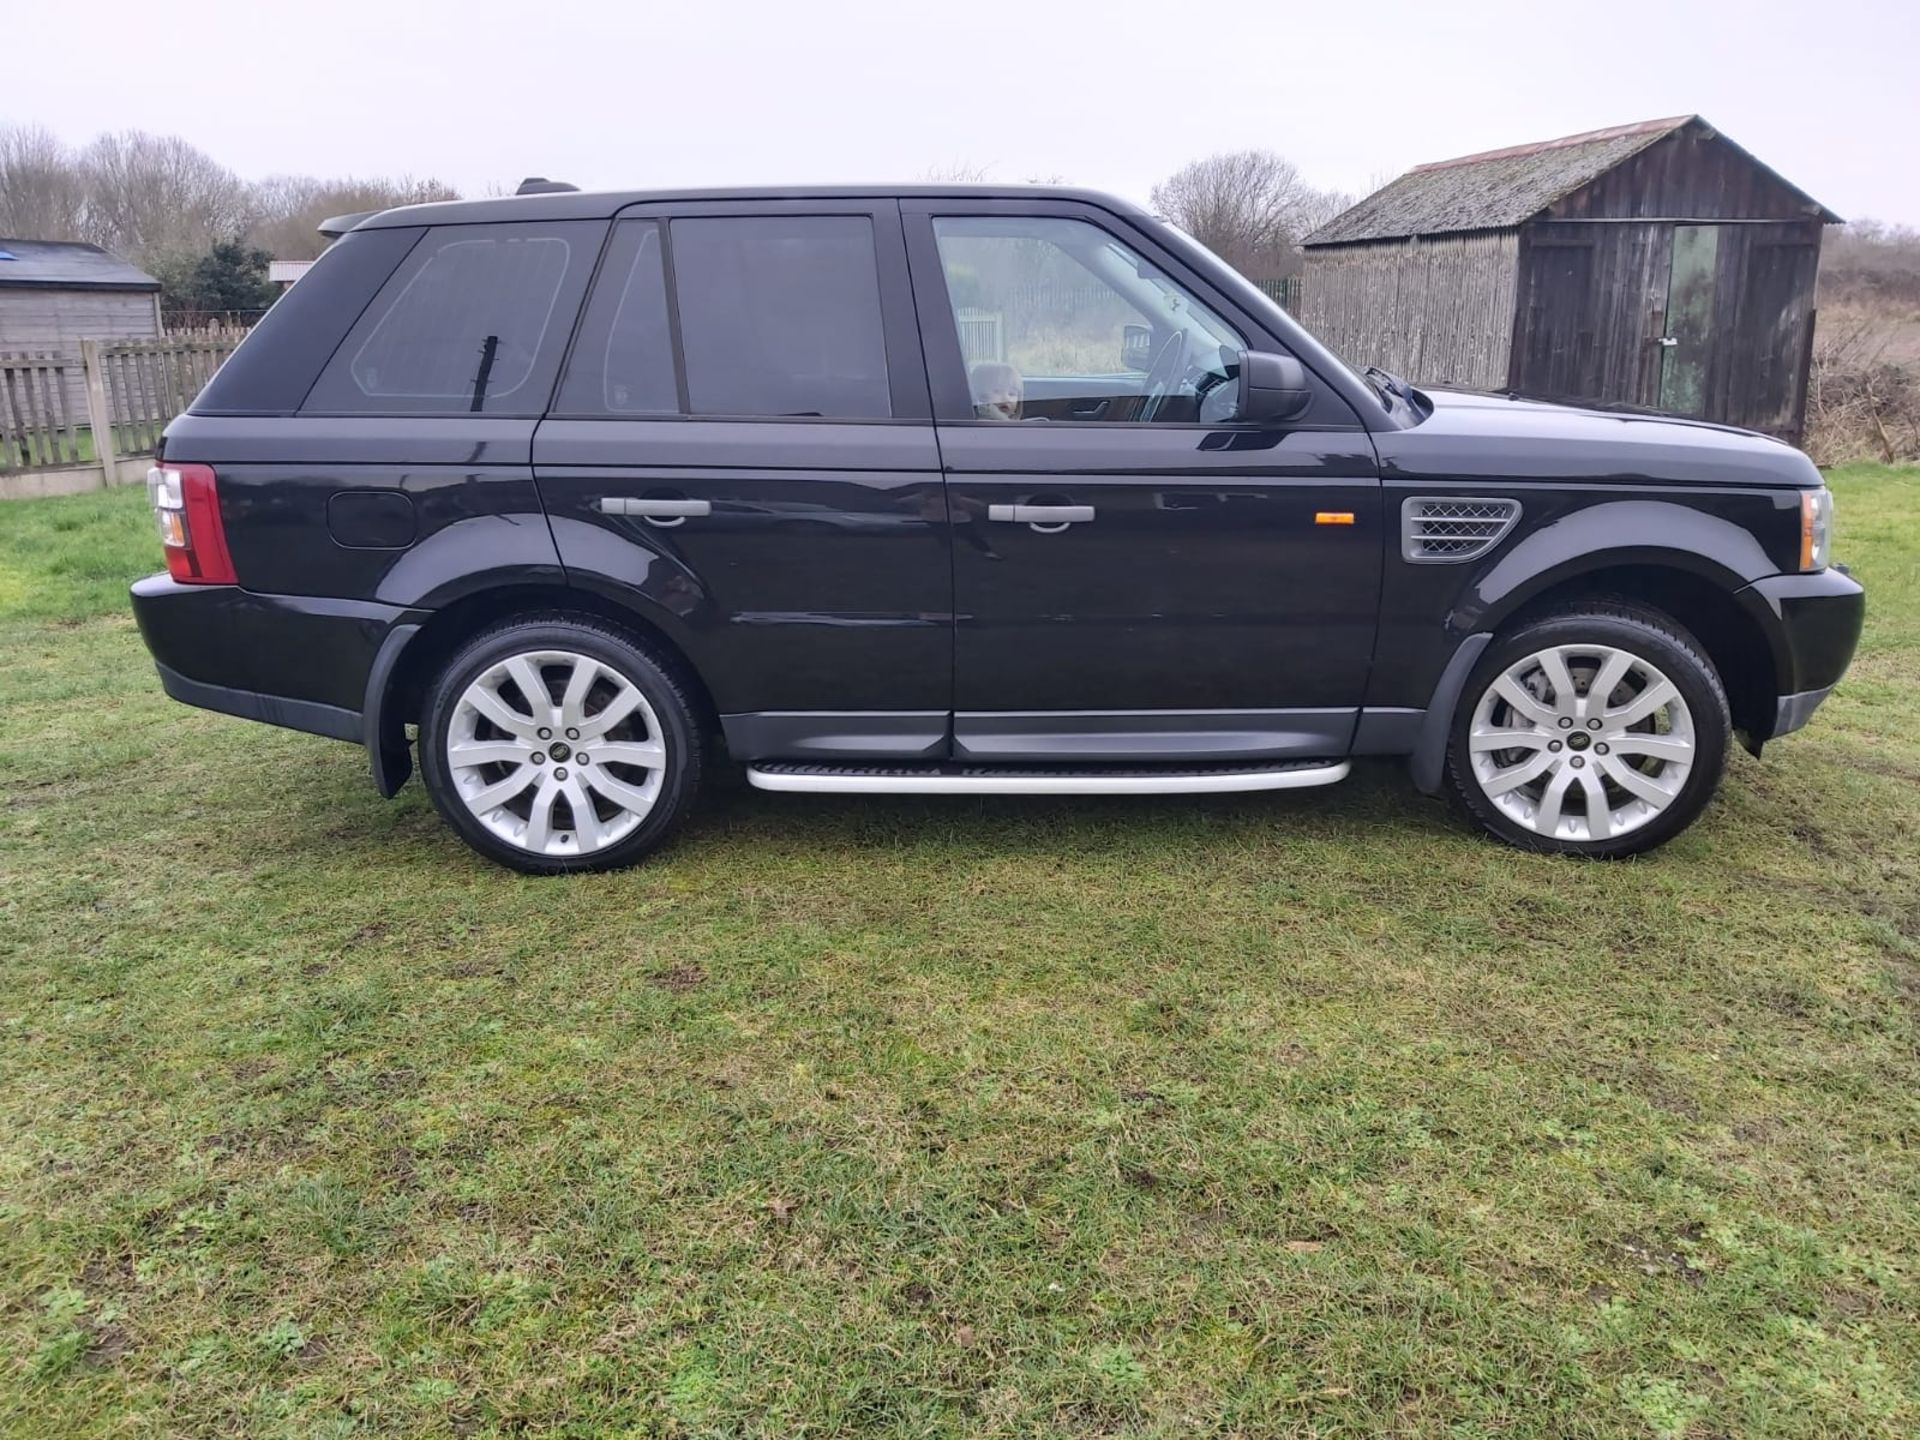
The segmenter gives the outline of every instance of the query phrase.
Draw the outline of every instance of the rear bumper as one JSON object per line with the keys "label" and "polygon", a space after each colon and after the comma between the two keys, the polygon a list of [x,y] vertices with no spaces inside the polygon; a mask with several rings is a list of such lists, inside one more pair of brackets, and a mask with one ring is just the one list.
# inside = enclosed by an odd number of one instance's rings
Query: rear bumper
{"label": "rear bumper", "polygon": [[156,660],[163,689],[173,699],[201,708],[351,742],[363,740],[363,713],[309,701],[294,700],[250,690],[194,680]]}
{"label": "rear bumper", "polygon": [[407,612],[392,606],[311,597],[260,595],[235,586],[183,585],[162,574],[137,581],[130,590],[133,612],[169,696],[202,708],[353,742],[365,739],[364,711],[369,677],[384,640]]}
{"label": "rear bumper", "polygon": [[1846,672],[1856,649],[1864,620],[1865,602],[1864,589],[1841,569],[1830,569],[1812,574],[1774,576],[1756,582],[1742,590],[1738,597],[1760,616],[1767,631],[1775,662],[1777,701],[1772,731],[1757,739],[1775,738],[1802,727]]}

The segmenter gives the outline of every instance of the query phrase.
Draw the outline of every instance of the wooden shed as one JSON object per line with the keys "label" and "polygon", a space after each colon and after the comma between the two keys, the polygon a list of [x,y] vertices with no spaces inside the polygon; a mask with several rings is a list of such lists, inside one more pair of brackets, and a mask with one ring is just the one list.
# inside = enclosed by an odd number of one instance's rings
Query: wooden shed
{"label": "wooden shed", "polygon": [[57,352],[77,354],[80,340],[149,339],[160,335],[159,281],[97,246],[85,243],[0,239],[0,352]]}
{"label": "wooden shed", "polygon": [[1763,430],[1797,442],[1803,425],[1822,227],[1839,219],[1696,116],[1684,115],[1420,165],[1307,236],[1301,318],[1319,337],[1354,364],[1376,364],[1426,383],[1682,414]]}

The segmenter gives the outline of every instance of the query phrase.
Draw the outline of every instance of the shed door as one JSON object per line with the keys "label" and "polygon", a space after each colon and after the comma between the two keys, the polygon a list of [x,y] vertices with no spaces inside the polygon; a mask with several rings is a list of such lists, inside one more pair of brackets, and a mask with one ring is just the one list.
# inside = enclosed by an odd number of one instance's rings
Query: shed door
{"label": "shed door", "polygon": [[1798,224],[1742,227],[1746,246],[1727,356],[1728,400],[1724,419],[1730,423],[1765,431],[1798,443],[1803,422],[1808,367],[1814,319],[1813,300],[1819,253],[1819,231]]}
{"label": "shed door", "polygon": [[1698,416],[1706,414],[1708,394],[1708,368],[1712,344],[1720,227],[1709,225],[1675,226],[1668,292],[1667,321],[1660,389],[1660,408],[1671,413]]}

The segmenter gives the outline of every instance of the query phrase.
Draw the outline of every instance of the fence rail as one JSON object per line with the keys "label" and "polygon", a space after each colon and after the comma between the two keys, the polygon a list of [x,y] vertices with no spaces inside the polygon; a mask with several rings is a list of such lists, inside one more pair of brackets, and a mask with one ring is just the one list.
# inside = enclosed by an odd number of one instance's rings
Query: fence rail
{"label": "fence rail", "polygon": [[127,342],[81,341],[78,355],[49,352],[0,353],[0,499],[70,492],[114,484],[126,478],[121,463],[156,453],[165,424],[188,406],[242,337],[227,331]]}
{"label": "fence rail", "polygon": [[76,368],[67,357],[47,352],[30,352],[0,356],[0,471],[82,464],[91,459],[91,447],[86,441],[85,417],[74,413],[69,371]]}
{"label": "fence rail", "polygon": [[196,336],[104,345],[98,351],[107,388],[114,452],[123,456],[154,453],[167,422],[187,408],[237,342]]}

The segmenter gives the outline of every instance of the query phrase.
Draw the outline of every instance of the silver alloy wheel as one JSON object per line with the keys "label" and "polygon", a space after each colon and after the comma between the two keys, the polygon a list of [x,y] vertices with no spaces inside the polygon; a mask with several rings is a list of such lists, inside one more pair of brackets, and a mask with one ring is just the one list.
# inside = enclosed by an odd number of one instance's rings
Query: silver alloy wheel
{"label": "silver alloy wheel", "polygon": [[446,737],[446,760],[455,791],[475,817],[498,837],[519,848],[546,856],[588,855],[619,842],[637,827],[660,798],[667,759],[665,736],[656,714],[636,684],[606,663],[572,651],[542,650],[515,655],[494,664],[469,684],[456,703]]}
{"label": "silver alloy wheel", "polygon": [[1509,819],[1540,836],[1561,841],[1590,842],[1615,838],[1644,826],[1666,810],[1683,790],[1697,753],[1693,717],[1677,686],[1648,660],[1612,646],[1575,644],[1545,648],[1510,665],[1481,695],[1472,716],[1468,739],[1472,773],[1482,793]]}

